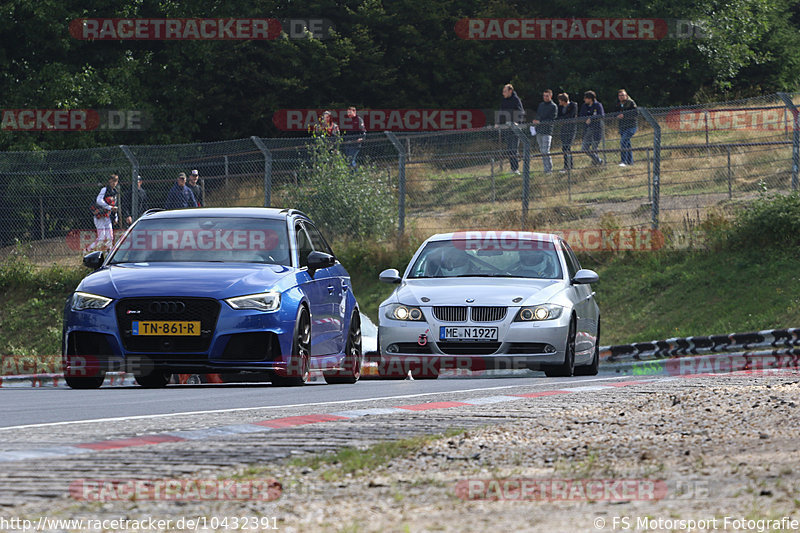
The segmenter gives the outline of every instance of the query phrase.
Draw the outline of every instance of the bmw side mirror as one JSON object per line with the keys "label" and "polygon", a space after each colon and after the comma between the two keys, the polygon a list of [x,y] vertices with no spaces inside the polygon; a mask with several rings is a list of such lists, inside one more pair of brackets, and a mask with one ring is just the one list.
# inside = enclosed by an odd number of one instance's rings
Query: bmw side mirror
{"label": "bmw side mirror", "polygon": [[88,254],[83,258],[83,262],[84,266],[93,270],[97,270],[102,265],[104,258],[102,251],[96,251]]}
{"label": "bmw side mirror", "polygon": [[381,282],[393,284],[399,284],[401,281],[401,277],[397,269],[386,269],[379,274],[379,279]]}
{"label": "bmw side mirror", "polygon": [[598,274],[592,270],[588,269],[580,269],[572,279],[572,283],[577,284],[589,284],[597,282],[599,278]]}
{"label": "bmw side mirror", "polygon": [[327,268],[335,264],[335,259],[333,255],[318,251],[314,251],[309,254],[307,260],[309,276],[313,277],[315,272],[319,269]]}

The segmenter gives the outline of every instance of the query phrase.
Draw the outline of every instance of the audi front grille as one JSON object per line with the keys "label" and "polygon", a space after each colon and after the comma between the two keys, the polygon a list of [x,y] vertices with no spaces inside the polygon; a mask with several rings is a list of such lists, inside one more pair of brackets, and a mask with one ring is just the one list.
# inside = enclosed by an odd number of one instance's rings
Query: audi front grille
{"label": "audi front grille", "polygon": [[[158,298],[123,298],[117,304],[115,310],[123,344],[127,351],[159,353],[184,352],[203,352],[208,350],[220,310],[219,302],[210,298],[160,297]],[[132,331],[132,321],[200,321],[201,336],[133,336]]]}

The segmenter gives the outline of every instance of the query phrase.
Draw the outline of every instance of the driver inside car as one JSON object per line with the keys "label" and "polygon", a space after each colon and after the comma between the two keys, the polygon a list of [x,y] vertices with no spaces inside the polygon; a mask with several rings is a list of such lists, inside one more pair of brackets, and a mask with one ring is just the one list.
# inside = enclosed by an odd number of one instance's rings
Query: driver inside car
{"label": "driver inside car", "polygon": [[548,251],[542,250],[519,251],[519,262],[512,272],[523,277],[538,278],[552,278],[556,276],[554,258]]}

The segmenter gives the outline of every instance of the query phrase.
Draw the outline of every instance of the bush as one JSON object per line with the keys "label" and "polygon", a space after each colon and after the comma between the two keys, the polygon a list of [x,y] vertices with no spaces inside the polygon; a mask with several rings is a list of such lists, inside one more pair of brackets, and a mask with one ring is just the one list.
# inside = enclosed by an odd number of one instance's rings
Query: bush
{"label": "bush", "polygon": [[765,248],[793,248],[800,245],[800,194],[794,192],[788,195],[774,195],[761,197],[739,214],[728,232],[728,243],[731,248],[745,250],[761,250]]}
{"label": "bush", "polygon": [[310,160],[304,164],[300,174],[302,178],[301,184],[287,195],[290,206],[306,212],[324,232],[332,238],[340,237],[385,238],[391,235],[396,227],[397,201],[388,179],[371,164],[362,164],[356,169],[351,169],[345,157],[340,150],[340,140],[327,137],[315,137],[309,149]]}

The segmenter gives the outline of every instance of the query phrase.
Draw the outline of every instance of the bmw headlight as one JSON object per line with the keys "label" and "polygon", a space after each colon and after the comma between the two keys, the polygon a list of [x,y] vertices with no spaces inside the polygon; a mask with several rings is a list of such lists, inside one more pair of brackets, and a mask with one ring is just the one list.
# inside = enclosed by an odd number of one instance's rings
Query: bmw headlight
{"label": "bmw headlight", "polygon": [[82,292],[75,292],[72,297],[71,308],[73,310],[98,309],[103,309],[111,303],[112,299],[103,296]]}
{"label": "bmw headlight", "polygon": [[274,311],[280,308],[281,297],[279,292],[273,291],[229,298],[224,301],[234,309],[244,310]]}
{"label": "bmw headlight", "polygon": [[550,320],[559,318],[564,308],[554,304],[544,304],[535,306],[523,307],[521,308],[514,320],[516,322],[539,321]]}
{"label": "bmw headlight", "polygon": [[385,315],[388,318],[396,320],[411,321],[424,321],[424,315],[419,307],[412,306],[408,306],[401,304],[392,304],[387,309]]}

